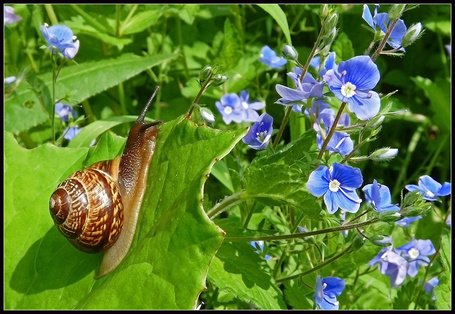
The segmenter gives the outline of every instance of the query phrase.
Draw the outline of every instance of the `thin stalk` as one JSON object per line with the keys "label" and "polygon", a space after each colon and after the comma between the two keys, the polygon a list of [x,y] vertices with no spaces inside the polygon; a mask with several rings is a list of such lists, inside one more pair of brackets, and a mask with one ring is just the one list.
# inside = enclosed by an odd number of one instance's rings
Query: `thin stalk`
{"label": "thin stalk", "polygon": [[363,222],[350,225],[346,225],[340,226],[319,230],[300,233],[288,234],[283,235],[261,236],[256,236],[234,237],[226,237],[224,241],[233,242],[244,242],[259,241],[284,240],[291,239],[302,238],[315,235],[328,233],[357,228],[372,224],[377,222],[380,220],[377,218],[373,218],[369,220],[364,222]]}
{"label": "thin stalk", "polygon": [[211,219],[218,215],[224,211],[232,207],[245,200],[246,199],[244,190],[237,192],[232,195],[225,198],[219,203],[218,203],[207,212],[207,216]]}
{"label": "thin stalk", "polygon": [[340,107],[330,130],[329,133],[324,141],[318,156],[318,157],[316,158],[321,159],[326,148],[331,138],[335,132],[336,128],[337,125],[343,112],[346,105],[346,102],[343,102]]}
{"label": "thin stalk", "polygon": [[58,24],[58,20],[56,15],[53,9],[52,4],[44,4],[45,9],[48,16],[50,20],[51,24],[52,25],[56,25]]}
{"label": "thin stalk", "polygon": [[375,61],[379,55],[380,55],[388,40],[391,34],[399,19],[397,17],[397,19],[393,21],[391,26],[388,29],[383,39],[376,50],[372,57],[371,56],[372,61]]}
{"label": "thin stalk", "polygon": [[350,246],[346,248],[346,249],[335,256],[316,266],[304,272],[294,275],[288,277],[282,278],[275,280],[276,284],[286,281],[302,277],[322,268],[340,258],[346,254],[351,250],[351,246]]}

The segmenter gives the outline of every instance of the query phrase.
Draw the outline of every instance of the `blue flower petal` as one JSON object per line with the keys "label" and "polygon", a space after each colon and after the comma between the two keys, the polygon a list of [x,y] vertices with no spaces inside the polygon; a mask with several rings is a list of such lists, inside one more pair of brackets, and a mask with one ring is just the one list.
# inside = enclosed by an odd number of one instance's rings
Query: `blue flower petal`
{"label": "blue flower petal", "polygon": [[329,188],[330,176],[328,169],[326,166],[320,166],[319,168],[313,171],[310,175],[307,183],[306,186],[309,192],[313,195],[317,197],[319,197],[323,195],[327,192]]}
{"label": "blue flower petal", "polygon": [[332,178],[338,180],[343,188],[347,188],[354,189],[359,188],[363,182],[363,178],[360,169],[345,165],[337,163],[332,163]]}
{"label": "blue flower petal", "polygon": [[368,97],[360,98],[356,95],[350,98],[347,98],[347,102],[349,103],[349,108],[359,119],[363,121],[368,120],[374,117],[379,111],[381,103],[379,95],[373,91],[368,92]]}

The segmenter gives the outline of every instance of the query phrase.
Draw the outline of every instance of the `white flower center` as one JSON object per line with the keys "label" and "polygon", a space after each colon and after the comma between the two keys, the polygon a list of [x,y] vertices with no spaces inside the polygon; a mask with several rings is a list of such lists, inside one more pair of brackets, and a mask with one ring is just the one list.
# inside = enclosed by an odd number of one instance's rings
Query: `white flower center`
{"label": "white flower center", "polygon": [[224,108],[224,110],[225,114],[229,114],[228,115],[232,113],[232,111],[233,111],[231,107],[227,106]]}
{"label": "white flower center", "polygon": [[264,141],[267,136],[268,132],[267,131],[263,131],[261,132],[257,132],[256,135],[258,141],[262,143],[263,141],[264,143]]}
{"label": "white flower center", "polygon": [[246,110],[250,107],[249,106],[247,102],[243,101],[242,103],[242,107]]}
{"label": "white flower center", "polygon": [[336,192],[340,189],[340,185],[339,180],[338,182],[335,178],[333,181],[332,179],[329,185],[329,187],[330,191],[335,192]]}
{"label": "white flower center", "polygon": [[355,95],[356,86],[353,84],[349,82],[348,82],[342,86],[341,91],[342,95],[349,98]]}
{"label": "white flower center", "polygon": [[419,255],[420,253],[418,252],[420,251],[414,248],[410,249],[408,252],[409,256],[413,259],[416,259]]}

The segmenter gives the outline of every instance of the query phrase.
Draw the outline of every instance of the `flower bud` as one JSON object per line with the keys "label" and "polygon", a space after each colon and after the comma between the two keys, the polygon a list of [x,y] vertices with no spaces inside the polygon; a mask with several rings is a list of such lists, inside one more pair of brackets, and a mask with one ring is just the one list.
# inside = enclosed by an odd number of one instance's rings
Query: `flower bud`
{"label": "flower bud", "polygon": [[392,238],[384,235],[381,235],[377,234],[379,235],[374,235],[369,238],[369,241],[373,244],[383,247],[389,246],[392,245],[393,241]]}
{"label": "flower bud", "polygon": [[376,116],[367,122],[366,128],[370,128],[372,129],[377,127],[381,125],[382,125],[383,121],[385,120],[385,116],[383,115],[376,115]]}
{"label": "flower bud", "polygon": [[321,11],[320,16],[322,19],[326,17],[327,15],[328,17],[329,12],[330,12],[328,4],[323,4],[321,7]]}
{"label": "flower bud", "polygon": [[387,222],[392,222],[400,220],[402,217],[400,213],[399,212],[391,211],[387,211],[380,213],[378,218],[379,218],[380,221]]}
{"label": "flower bud", "polygon": [[403,202],[402,202],[404,207],[407,207],[415,204],[416,202],[424,200],[423,199],[423,194],[420,193],[420,191],[414,191],[407,193],[404,198]]}
{"label": "flower bud", "polygon": [[220,74],[215,74],[213,77],[212,82],[212,86],[219,86],[223,84],[223,83],[227,81],[228,77],[224,75]]}
{"label": "flower bud", "polygon": [[404,207],[402,211],[400,212],[403,217],[407,217],[424,216],[432,207],[431,203],[421,202],[423,203],[416,205],[418,206],[412,206]]}
{"label": "flower bud", "polygon": [[212,112],[212,111],[207,108],[203,107],[201,107],[200,106],[199,111],[204,120],[209,123],[214,123],[215,121],[215,117]]}
{"label": "flower bud", "polygon": [[211,77],[213,73],[213,69],[211,66],[207,65],[200,71],[199,76],[199,83],[202,85],[206,83]]}
{"label": "flower bud", "polygon": [[6,77],[4,80],[4,84],[8,85],[14,83],[16,80],[16,76],[8,76],[10,77]]}
{"label": "flower bud", "polygon": [[396,19],[400,18],[406,7],[406,4],[395,4],[391,6],[388,13],[389,13],[389,18],[391,21]]}
{"label": "flower bud", "polygon": [[412,44],[423,34],[422,29],[422,25],[419,21],[419,23],[413,25],[408,29],[403,38],[402,42],[402,46],[405,47],[406,47]]}
{"label": "flower bud", "polygon": [[330,17],[327,22],[326,29],[328,30],[332,30],[330,29],[336,28],[336,27],[338,20],[338,15],[337,13],[333,13]]}
{"label": "flower bud", "polygon": [[370,154],[369,158],[374,161],[387,161],[393,159],[398,153],[398,149],[385,147],[375,151],[371,154]]}
{"label": "flower bud", "polygon": [[284,54],[286,58],[293,60],[297,60],[298,58],[298,54],[294,47],[293,47],[289,45],[285,45],[283,49],[283,54]]}
{"label": "flower bud", "polygon": [[351,252],[354,252],[358,250],[363,246],[365,242],[365,238],[362,236],[358,234],[357,234],[352,241],[351,250]]}

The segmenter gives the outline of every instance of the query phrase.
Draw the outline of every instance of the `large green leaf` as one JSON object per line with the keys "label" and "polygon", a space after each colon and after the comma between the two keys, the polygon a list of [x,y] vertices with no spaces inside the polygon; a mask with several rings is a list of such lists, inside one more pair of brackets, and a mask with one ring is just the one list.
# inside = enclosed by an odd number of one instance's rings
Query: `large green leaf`
{"label": "large green leaf", "polygon": [[258,7],[259,6],[274,18],[277,23],[280,27],[284,34],[288,45],[292,45],[292,42],[290,34],[289,26],[288,24],[286,15],[278,4],[258,4]]}
{"label": "large green leaf", "polygon": [[[146,69],[152,67],[175,57],[175,55],[161,55],[140,57],[130,53],[126,53],[117,58],[103,60],[92,62],[88,62],[75,66],[68,66],[63,68],[58,78],[56,89],[56,99],[61,99],[71,94],[69,104],[77,104],[90,97],[108,89],[140,73]],[[5,104],[5,130],[16,134],[44,122],[48,120],[52,107],[51,103],[45,103],[45,110],[41,105],[37,96],[28,83],[22,82],[18,89],[7,97]],[[50,72],[37,77],[35,84],[42,86],[41,95],[50,95],[52,77],[52,73]]]}
{"label": "large green leaf", "polygon": [[[209,265],[223,239],[223,231],[207,218],[202,208],[203,185],[215,161],[224,157],[244,135],[244,130],[233,132],[215,130],[205,126],[196,126],[186,119],[180,118],[162,126],[149,174],[148,185],[133,244],[127,256],[114,272],[96,281],[93,277],[102,259],[102,254],[89,255],[74,249],[57,231],[48,213],[48,201],[54,187],[70,173],[81,168],[87,155],[88,148],[58,148],[47,144],[32,150],[21,149],[10,133],[5,133],[5,282],[5,307],[9,309],[22,308],[46,308],[59,309],[82,308],[114,309],[118,308],[171,309],[187,309],[194,308],[199,294],[204,288]],[[118,151],[118,140],[122,144],[125,140],[110,136],[108,141],[104,135],[97,147],[92,149],[97,160],[112,158],[112,151]],[[95,161],[93,157],[89,156],[91,162]]]}
{"label": "large green leaf", "polygon": [[314,170],[311,164],[317,153],[316,151],[311,152],[311,148],[315,136],[314,131],[309,130],[297,140],[289,144],[283,149],[272,154],[262,157],[254,159],[244,176],[245,190],[249,197],[257,198],[268,205],[290,205],[296,208],[300,208],[304,210],[306,214],[313,218],[317,218],[321,208],[315,205],[315,198],[307,191],[305,186],[310,172]]}
{"label": "large green leaf", "polygon": [[281,291],[277,287],[270,274],[270,268],[266,265],[266,261],[256,253],[251,245],[246,243],[230,243],[223,243],[210,267],[208,278],[213,283],[221,290],[229,291],[247,303],[252,302],[254,306],[260,309],[286,309]]}

